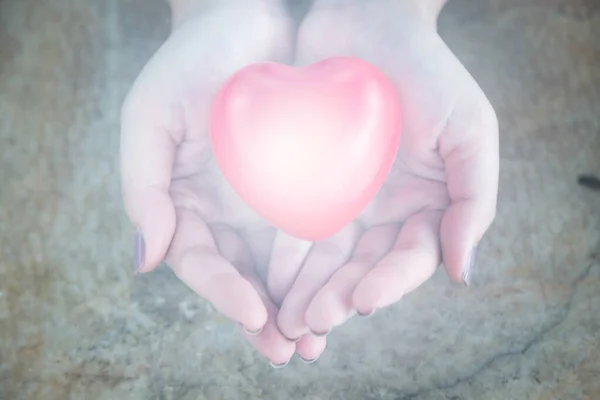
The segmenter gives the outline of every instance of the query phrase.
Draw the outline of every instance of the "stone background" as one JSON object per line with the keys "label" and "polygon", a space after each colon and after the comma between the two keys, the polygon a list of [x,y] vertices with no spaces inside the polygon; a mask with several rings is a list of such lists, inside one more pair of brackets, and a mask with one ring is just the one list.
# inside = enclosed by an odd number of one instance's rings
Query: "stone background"
{"label": "stone background", "polygon": [[0,399],[159,399],[251,399],[522,400],[600,400],[600,194],[577,186],[578,173],[600,173],[600,2],[593,0],[452,0],[443,14],[440,27],[444,37],[484,88],[498,112],[501,128],[501,181],[498,219],[481,245],[478,271],[471,289],[451,285],[442,271],[418,291],[367,321],[355,319],[332,333],[329,348],[316,364],[305,365],[296,359],[283,370],[274,370],[239,337],[237,330],[179,282],[167,269],[135,278],[131,274],[130,229],[121,207],[117,164],[119,107],[136,74],[168,34],[168,10],[161,0],[0,0]]}

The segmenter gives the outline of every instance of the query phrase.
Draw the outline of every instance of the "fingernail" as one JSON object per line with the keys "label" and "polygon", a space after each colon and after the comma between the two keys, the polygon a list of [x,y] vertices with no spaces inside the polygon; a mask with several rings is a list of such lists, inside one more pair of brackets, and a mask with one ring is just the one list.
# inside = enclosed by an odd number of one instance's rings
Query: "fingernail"
{"label": "fingernail", "polygon": [[313,358],[315,359],[307,360],[301,357],[299,357],[303,363],[308,364],[310,364],[316,362],[319,358],[320,357]]}
{"label": "fingernail", "polygon": [[317,336],[318,337],[323,337],[328,335],[329,333],[330,335],[331,329],[329,329],[329,330],[323,333],[312,331],[313,335]]}
{"label": "fingernail", "polygon": [[145,258],[145,244],[141,230],[138,228],[135,233],[134,238],[134,273],[137,274],[139,273],[144,264]]}
{"label": "fingernail", "polygon": [[241,325],[240,325],[244,332],[249,335],[251,336],[255,336],[261,333],[263,329],[262,327],[259,329],[255,331],[251,331],[246,328],[245,326]]}
{"label": "fingernail", "polygon": [[275,369],[280,369],[288,365],[289,361],[289,360],[281,364],[275,364],[271,362],[270,361],[270,366]]}
{"label": "fingernail", "polygon": [[462,274],[462,279],[465,285],[468,286],[471,284],[472,273],[475,266],[477,251],[477,245],[475,245],[472,250],[464,270]]}
{"label": "fingernail", "polygon": [[290,338],[284,335],[285,338],[289,341],[293,343],[297,343],[301,338],[301,337],[296,338],[294,339],[295,338]]}
{"label": "fingernail", "polygon": [[357,314],[361,316],[362,317],[369,317],[373,315],[375,313],[376,309],[372,309],[371,311],[367,313],[363,313],[357,310]]}

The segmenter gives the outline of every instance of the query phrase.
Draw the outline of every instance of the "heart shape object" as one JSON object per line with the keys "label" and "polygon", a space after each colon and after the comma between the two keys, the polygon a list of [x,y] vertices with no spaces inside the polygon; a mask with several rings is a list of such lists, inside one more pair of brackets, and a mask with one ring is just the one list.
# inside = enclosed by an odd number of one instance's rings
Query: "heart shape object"
{"label": "heart shape object", "polygon": [[260,215],[276,227],[294,237],[312,241],[321,240],[331,236],[345,227],[367,206],[384,183],[393,163],[399,146],[401,123],[399,100],[393,85],[381,71],[363,60],[349,57],[335,57],[304,67],[294,67],[273,63],[260,63],[241,69],[224,84],[213,100],[210,119],[210,136],[216,161],[226,179],[241,198]]}

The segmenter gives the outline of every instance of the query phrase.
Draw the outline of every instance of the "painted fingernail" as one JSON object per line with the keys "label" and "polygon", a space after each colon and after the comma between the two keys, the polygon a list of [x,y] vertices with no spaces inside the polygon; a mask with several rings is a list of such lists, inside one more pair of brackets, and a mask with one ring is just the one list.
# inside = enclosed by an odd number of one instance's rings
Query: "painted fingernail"
{"label": "painted fingernail", "polygon": [[476,259],[477,253],[477,245],[475,245],[472,250],[464,270],[462,274],[462,279],[465,285],[468,286],[471,284],[472,273],[475,266]]}
{"label": "painted fingernail", "polygon": [[361,312],[357,310],[357,314],[361,316],[362,317],[369,317],[373,315],[375,313],[376,309],[372,309],[370,312],[366,313]]}
{"label": "painted fingernail", "polygon": [[134,273],[137,274],[139,273],[144,264],[145,258],[145,242],[141,230],[138,228],[135,233],[134,238]]}
{"label": "painted fingernail", "polygon": [[283,368],[288,365],[289,361],[289,360],[285,362],[280,364],[275,364],[271,362],[270,361],[270,366],[274,369],[279,369]]}
{"label": "painted fingernail", "polygon": [[286,336],[284,336],[287,340],[293,343],[297,343],[301,338],[302,337],[294,338],[290,338]]}
{"label": "painted fingernail", "polygon": [[244,326],[242,325],[240,325],[244,332],[247,334],[251,336],[255,336],[260,334],[262,332],[263,328],[263,327],[255,331],[251,331]]}
{"label": "painted fingernail", "polygon": [[325,332],[318,332],[312,331],[313,334],[318,337],[323,337],[328,335],[329,333],[330,335],[331,329],[330,329]]}
{"label": "painted fingernail", "polygon": [[315,362],[320,358],[318,357],[317,357],[313,359],[307,360],[301,357],[299,357],[303,363],[307,364],[311,364]]}

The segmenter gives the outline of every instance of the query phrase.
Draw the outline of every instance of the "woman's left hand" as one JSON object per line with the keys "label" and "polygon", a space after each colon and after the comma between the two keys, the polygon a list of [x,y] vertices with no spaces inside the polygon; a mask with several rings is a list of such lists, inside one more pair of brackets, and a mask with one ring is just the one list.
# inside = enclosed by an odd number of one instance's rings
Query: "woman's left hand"
{"label": "woman's left hand", "polygon": [[402,106],[403,128],[400,146],[394,166],[385,184],[369,206],[351,225],[329,239],[312,244],[283,237],[278,239],[286,243],[271,257],[269,291],[281,304],[278,320],[279,329],[287,338],[303,338],[310,332],[323,336],[357,312],[366,315],[396,302],[430,278],[442,262],[451,279],[468,284],[472,273],[477,245],[495,217],[499,169],[498,125],[494,110],[476,82],[436,32],[435,23],[439,9],[429,12],[416,1],[377,2],[317,0],[300,29],[297,52],[297,64],[304,65],[335,56],[356,56],[377,65],[396,86]]}

